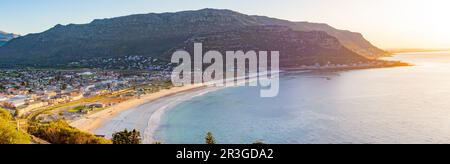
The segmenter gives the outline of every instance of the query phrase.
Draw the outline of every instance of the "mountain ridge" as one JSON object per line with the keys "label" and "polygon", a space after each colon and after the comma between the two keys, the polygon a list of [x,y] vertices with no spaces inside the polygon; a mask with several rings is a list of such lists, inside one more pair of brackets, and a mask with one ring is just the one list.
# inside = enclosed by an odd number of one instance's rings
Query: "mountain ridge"
{"label": "mountain ridge", "polygon": [[[325,24],[314,24],[302,22],[293,22],[264,16],[246,15],[234,11],[222,9],[204,9],[200,10],[196,10],[159,14],[155,13],[131,15],[113,18],[101,19],[96,19],[87,24],[79,24],[57,25],[44,32],[35,34],[31,34],[11,40],[8,44],[0,48],[0,59],[2,59],[4,65],[15,64],[36,65],[36,63],[46,65],[59,64],[63,65],[81,59],[102,57],[103,58],[131,55],[157,56],[163,59],[169,59],[167,53],[172,49],[183,44],[188,40],[196,36],[206,35],[212,33],[217,33],[255,26],[283,26],[288,27],[296,31],[323,31],[330,35],[329,33],[334,33],[339,36],[342,32],[331,27]],[[344,47],[359,54],[363,49],[359,46],[344,45]],[[377,50],[377,48],[370,44],[363,50],[370,51]],[[341,38],[335,37],[340,42],[348,42],[342,35]],[[376,56],[381,56],[380,54],[370,55],[364,57]],[[361,36],[363,35],[356,33],[351,34]],[[363,37],[359,39],[367,42]]]}
{"label": "mountain ridge", "polygon": [[4,43],[5,45],[7,41],[8,43],[8,41],[13,39],[19,37],[19,35],[11,33],[7,33],[2,31],[0,31],[0,46],[4,45]]}

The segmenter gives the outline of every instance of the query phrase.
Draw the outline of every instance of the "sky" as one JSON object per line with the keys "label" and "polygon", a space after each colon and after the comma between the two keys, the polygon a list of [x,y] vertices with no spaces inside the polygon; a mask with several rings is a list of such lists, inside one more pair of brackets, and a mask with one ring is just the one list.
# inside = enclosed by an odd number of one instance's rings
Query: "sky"
{"label": "sky", "polygon": [[91,22],[93,19],[108,18],[133,14],[170,12],[208,8],[229,9],[252,15],[262,15],[294,21],[304,21],[326,23],[334,27],[361,33],[376,46],[387,49],[404,48],[450,48],[450,0],[445,0],[0,0],[0,31],[16,33],[23,35],[42,32],[58,24],[67,24],[74,23],[79,24]]}

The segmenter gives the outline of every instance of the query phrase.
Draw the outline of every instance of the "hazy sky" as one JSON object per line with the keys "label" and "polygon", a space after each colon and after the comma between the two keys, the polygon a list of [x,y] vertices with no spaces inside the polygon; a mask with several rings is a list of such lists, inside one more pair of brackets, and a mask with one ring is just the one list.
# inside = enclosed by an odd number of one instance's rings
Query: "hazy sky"
{"label": "hazy sky", "polygon": [[265,15],[295,21],[305,21],[327,23],[337,28],[360,32],[369,40],[376,45],[383,48],[450,48],[450,0],[444,0],[0,0],[0,30],[22,34],[41,32],[57,24],[86,23],[98,18],[107,18],[132,14],[156,12],[167,12],[207,8],[232,9],[247,14]]}

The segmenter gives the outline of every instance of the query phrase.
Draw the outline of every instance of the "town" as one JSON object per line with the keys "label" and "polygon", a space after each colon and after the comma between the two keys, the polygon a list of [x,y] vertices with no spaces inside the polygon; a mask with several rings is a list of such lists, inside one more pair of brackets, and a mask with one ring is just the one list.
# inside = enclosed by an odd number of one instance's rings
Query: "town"
{"label": "town", "polygon": [[87,69],[71,70],[49,70],[27,69],[15,69],[13,70],[0,70],[0,107],[4,108],[8,110],[17,117],[22,118],[29,118],[36,119],[40,121],[53,121],[57,119],[62,119],[71,120],[93,111],[100,110],[120,102],[133,98],[139,98],[140,95],[154,92],[171,86],[170,79],[170,72],[161,70],[155,71],[119,71]]}

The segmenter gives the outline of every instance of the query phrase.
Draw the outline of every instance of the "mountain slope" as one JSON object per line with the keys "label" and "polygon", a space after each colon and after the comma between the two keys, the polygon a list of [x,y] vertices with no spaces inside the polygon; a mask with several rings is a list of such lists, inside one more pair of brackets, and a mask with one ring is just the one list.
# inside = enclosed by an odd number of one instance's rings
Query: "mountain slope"
{"label": "mountain slope", "polygon": [[10,33],[5,33],[7,32],[0,31],[0,46],[4,45],[4,44],[10,40],[15,38],[19,36],[18,35]]}
{"label": "mountain slope", "polygon": [[353,51],[365,57],[370,58],[376,58],[391,55],[385,51],[378,48],[365,39],[362,34],[348,31],[346,30],[339,30],[332,27],[326,24],[305,22],[293,22],[272,18],[261,16],[253,16],[259,23],[271,25],[279,25],[288,26],[295,30],[302,31],[323,31],[327,33],[332,36],[336,37],[344,46]]}
{"label": "mountain slope", "polygon": [[[189,40],[198,36],[216,33],[231,31],[248,27],[261,26],[269,26],[273,25],[286,26],[298,31],[324,31],[329,35],[335,34],[341,43],[352,43],[344,46],[358,52],[369,51],[375,47],[361,47],[359,43],[352,42],[352,38],[345,41],[344,37],[353,38],[345,35],[346,32],[336,30],[330,27],[323,29],[325,25],[312,28],[314,24],[293,22],[266,17],[245,15],[229,10],[203,9],[203,10],[172,13],[134,15],[108,19],[96,20],[88,24],[83,24],[79,25],[71,24],[66,26],[58,25],[42,33],[36,34],[32,34],[12,40],[6,45],[0,48],[0,64],[5,65],[45,65],[49,66],[58,65],[62,65],[82,59],[99,58],[112,58],[129,55],[137,55],[157,57],[168,60],[170,56],[169,52]],[[366,41],[362,37],[358,39]],[[234,43],[223,43],[226,44],[236,44]]]}
{"label": "mountain slope", "polygon": [[326,24],[322,24],[303,22],[298,22],[291,27],[297,30],[306,31],[325,31],[330,35],[338,38],[341,43],[346,47],[351,50],[363,56],[370,58],[376,58],[390,55],[389,53],[376,47],[364,38],[362,34],[348,31],[344,30],[338,30]]}
{"label": "mountain slope", "polygon": [[223,55],[230,50],[241,50],[245,52],[253,50],[257,52],[262,51],[266,51],[270,54],[270,51],[280,51],[280,61],[281,67],[288,68],[292,68],[299,67],[303,65],[313,65],[318,64],[322,65],[331,64],[343,64],[363,62],[367,62],[369,60],[349,50],[340,44],[338,40],[324,32],[316,31],[307,32],[301,31],[295,31],[287,27],[279,26],[251,26],[230,31],[213,33],[212,34],[200,35],[192,38],[172,51],[169,51],[167,55],[171,54],[177,49],[185,50],[193,54],[194,43],[203,43],[203,48],[204,52],[211,50],[220,51]]}

